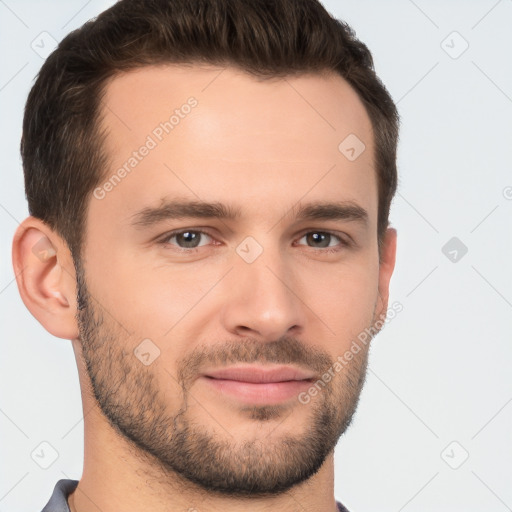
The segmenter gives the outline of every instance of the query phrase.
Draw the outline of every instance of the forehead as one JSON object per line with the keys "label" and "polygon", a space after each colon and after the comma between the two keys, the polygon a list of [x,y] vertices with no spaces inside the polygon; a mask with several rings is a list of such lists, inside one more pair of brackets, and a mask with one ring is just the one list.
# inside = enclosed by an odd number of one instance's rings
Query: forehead
{"label": "forehead", "polygon": [[308,199],[345,199],[363,202],[370,213],[376,212],[377,193],[371,121],[358,95],[343,78],[334,74],[309,74],[263,81],[237,69],[194,65],[166,65],[145,67],[118,75],[107,84],[102,104],[103,126],[107,134],[104,148],[111,161],[100,186],[114,176],[101,207],[125,216],[142,207],[157,203],[164,196],[175,195],[234,203],[263,216],[263,197],[271,207],[287,201],[287,208],[306,194]]}

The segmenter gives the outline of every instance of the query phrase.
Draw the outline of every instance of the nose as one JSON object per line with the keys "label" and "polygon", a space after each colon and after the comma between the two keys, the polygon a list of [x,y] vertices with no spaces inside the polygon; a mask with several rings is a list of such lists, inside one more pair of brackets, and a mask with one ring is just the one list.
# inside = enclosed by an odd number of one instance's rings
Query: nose
{"label": "nose", "polygon": [[233,334],[252,337],[266,341],[276,340],[285,335],[298,335],[303,328],[303,322],[306,317],[304,301],[298,280],[293,275],[293,270],[276,251],[271,253],[267,250],[254,262],[248,263],[240,259],[235,263],[235,267],[227,280],[226,285],[229,289],[226,294],[226,300],[223,306],[221,317],[225,329]]}

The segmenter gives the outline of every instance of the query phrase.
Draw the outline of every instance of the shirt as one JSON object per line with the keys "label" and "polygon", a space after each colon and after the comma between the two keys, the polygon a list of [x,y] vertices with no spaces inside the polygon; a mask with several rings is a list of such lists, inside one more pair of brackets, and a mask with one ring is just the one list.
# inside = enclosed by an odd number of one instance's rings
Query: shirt
{"label": "shirt", "polygon": [[[62,479],[56,483],[52,496],[41,512],[70,512],[67,500],[68,496],[75,490],[79,482],[78,480]],[[349,512],[340,502],[336,501],[336,504],[338,508],[338,512]]]}

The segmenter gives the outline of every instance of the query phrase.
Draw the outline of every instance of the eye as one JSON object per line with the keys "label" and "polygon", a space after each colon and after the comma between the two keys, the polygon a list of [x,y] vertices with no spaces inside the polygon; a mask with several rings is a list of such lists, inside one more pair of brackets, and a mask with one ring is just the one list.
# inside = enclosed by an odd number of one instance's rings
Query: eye
{"label": "eye", "polygon": [[[208,245],[208,239],[215,240],[213,236],[202,230],[194,229],[183,229],[185,230],[174,231],[166,234],[158,243],[166,246],[170,245],[187,252],[193,252],[203,246]],[[318,249],[324,253],[333,253],[351,245],[350,242],[345,240],[341,237],[329,231],[322,231],[321,230],[305,232],[298,241],[305,239],[308,246],[312,249]]]}
{"label": "eye", "polygon": [[[199,230],[181,230],[181,231],[169,233],[159,242],[165,245],[168,244],[172,245],[176,245],[182,249],[194,249],[206,244],[200,244],[201,238],[207,237],[212,238],[209,234],[203,231]],[[174,239],[176,239],[176,244],[169,242]]]}
{"label": "eye", "polygon": [[[340,250],[344,247],[351,245],[339,236],[331,232],[327,231],[309,231],[302,236],[299,240],[306,239],[307,244],[314,249],[316,248],[321,249],[329,249],[323,252],[335,252]],[[330,242],[335,242],[339,242],[333,244]]]}

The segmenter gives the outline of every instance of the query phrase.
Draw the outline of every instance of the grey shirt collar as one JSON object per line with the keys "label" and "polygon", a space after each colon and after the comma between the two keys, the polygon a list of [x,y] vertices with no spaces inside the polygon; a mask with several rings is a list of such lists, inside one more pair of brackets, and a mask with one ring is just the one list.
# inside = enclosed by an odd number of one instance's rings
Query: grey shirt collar
{"label": "grey shirt collar", "polygon": [[[67,500],[68,496],[75,490],[79,482],[78,480],[62,479],[56,483],[52,496],[47,504],[43,509],[42,512],[70,512],[69,506]],[[346,508],[338,501],[336,502],[339,512],[348,512]]]}

